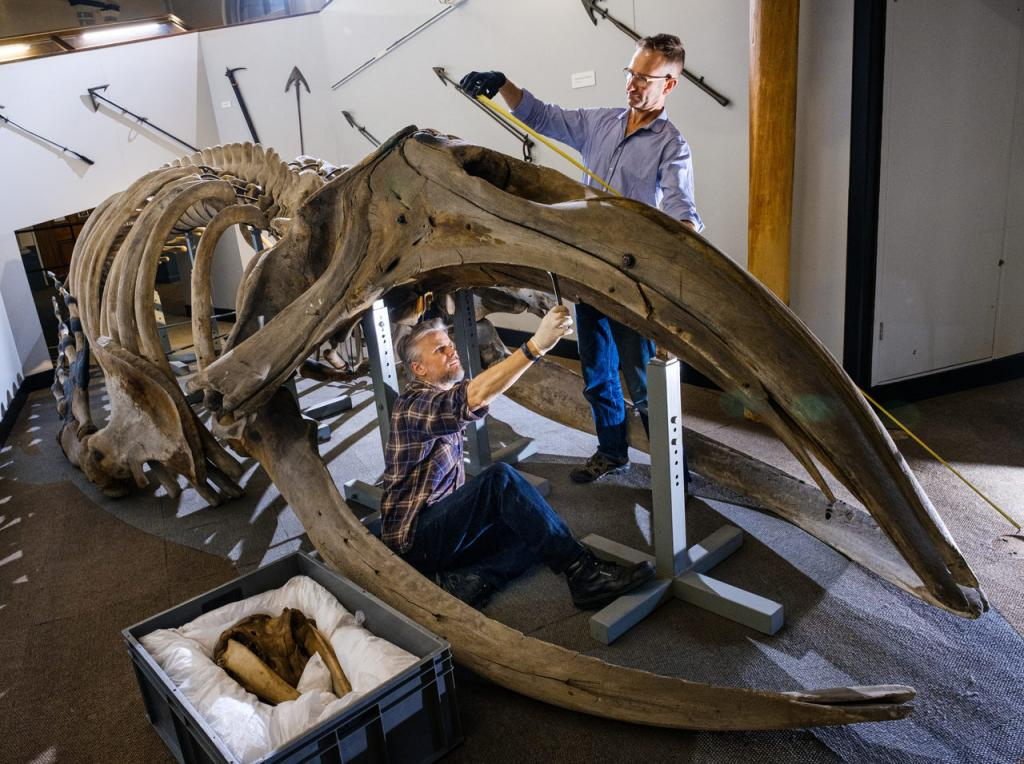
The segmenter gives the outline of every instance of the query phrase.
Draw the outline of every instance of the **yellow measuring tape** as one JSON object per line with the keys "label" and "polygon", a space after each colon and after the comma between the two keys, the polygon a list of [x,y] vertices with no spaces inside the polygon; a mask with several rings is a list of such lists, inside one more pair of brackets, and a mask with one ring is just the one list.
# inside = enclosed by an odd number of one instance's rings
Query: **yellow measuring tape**
{"label": "yellow measuring tape", "polygon": [[944,460],[932,449],[913,433],[893,415],[874,400],[865,392],[861,390],[862,395],[873,405],[890,419],[928,453],[962,481],[1020,532],[1022,526],[991,500],[968,480],[958,471]]}
{"label": "yellow measuring tape", "polygon": [[575,166],[610,192],[617,196],[623,196],[620,192],[588,169],[581,163],[565,152],[547,138],[532,129],[509,112],[503,109],[490,99],[482,95],[478,95],[476,99],[493,111],[511,122],[538,140]]}
{"label": "yellow measuring tape", "polygon": [[[544,136],[538,133],[507,111],[485,96],[479,94],[476,99],[496,113],[507,119],[565,159],[616,196],[623,196],[620,192],[595,174]],[[942,458],[889,412],[862,390],[861,392],[867,400],[890,419],[928,453],[970,488],[1012,525],[1016,530],[1021,531],[1021,525],[997,505],[953,467]]]}

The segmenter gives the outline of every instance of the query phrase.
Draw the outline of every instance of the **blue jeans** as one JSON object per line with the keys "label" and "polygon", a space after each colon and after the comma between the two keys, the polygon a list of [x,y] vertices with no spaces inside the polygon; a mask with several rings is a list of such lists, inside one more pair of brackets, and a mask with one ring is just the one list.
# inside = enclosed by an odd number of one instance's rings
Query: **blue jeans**
{"label": "blue jeans", "polygon": [[648,428],[648,403],[646,366],[655,353],[655,343],[586,304],[580,302],[576,307],[576,328],[584,382],[584,395],[591,405],[598,439],[598,451],[613,460],[622,461],[628,457],[628,447],[624,401],[619,375],[621,368],[631,400],[641,417],[644,427]]}
{"label": "blue jeans", "polygon": [[495,463],[451,494],[422,510],[417,518],[412,546],[402,557],[426,576],[455,569],[475,573],[496,589],[524,573],[538,561],[545,563],[556,572],[562,572],[584,550],[563,521],[526,480],[507,464]]}

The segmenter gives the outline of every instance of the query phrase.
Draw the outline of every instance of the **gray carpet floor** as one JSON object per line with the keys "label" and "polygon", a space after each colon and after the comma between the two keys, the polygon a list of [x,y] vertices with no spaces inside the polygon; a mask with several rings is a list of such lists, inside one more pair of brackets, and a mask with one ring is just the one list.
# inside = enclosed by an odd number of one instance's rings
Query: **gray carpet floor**
{"label": "gray carpet floor", "polygon": [[[786,622],[780,633],[770,637],[681,602],[670,601],[610,647],[590,639],[587,616],[572,608],[563,579],[540,567],[510,586],[486,607],[486,614],[527,634],[616,663],[703,682],[781,690],[860,684],[907,684],[917,688],[914,713],[903,721],[825,729],[746,733],[714,733],[655,729],[583,716],[512,694],[460,669],[456,680],[466,741],[448,757],[453,761],[689,761],[1012,762],[1024,760],[1024,641],[1020,636],[1024,615],[1020,585],[1024,548],[1006,523],[908,439],[897,441],[991,597],[993,609],[976,622],[961,619],[926,605],[881,580],[786,522],[742,505],[743,500],[697,477],[699,500],[688,502],[688,537],[696,542],[727,522],[745,532],[744,546],[710,574],[784,603]],[[106,500],[65,461],[54,439],[57,418],[47,393],[32,396],[0,457],[0,515],[25,518],[48,500],[46,486],[67,480],[98,509],[153,537],[229,560],[240,574],[299,549],[310,549],[299,522],[257,465],[249,465],[244,498],[211,509],[190,489],[174,500],[156,488],[127,500]],[[630,472],[586,487],[570,483],[566,472],[592,452],[593,440],[503,400],[492,407],[491,445],[499,445],[521,434],[536,438],[538,452],[522,468],[551,482],[550,501],[578,534],[597,533],[641,549],[650,549],[651,507],[649,460],[637,452]],[[927,401],[895,412],[986,493],[1019,516],[1024,496],[1024,451],[1019,434],[1024,382],[1014,382]],[[368,379],[349,385],[299,383],[304,406],[340,393],[351,394],[355,407],[330,421],[332,437],[320,450],[337,480],[376,480],[384,464]],[[711,392],[686,387],[687,424],[799,476],[799,469],[782,446],[761,428],[730,413]],[[23,623],[11,623],[11,607],[0,608],[0,650],[17,652],[28,638]],[[130,589],[142,558],[111,556],[107,583]],[[0,605],[8,605],[18,565],[2,563],[11,552],[0,520]],[[99,550],[112,532],[109,523],[79,523],[75,532]],[[104,666],[121,683],[132,672],[126,657]],[[91,758],[59,746],[56,760],[83,761]],[[47,734],[57,741],[56,730],[31,730],[42,754]],[[57,696],[53,702],[77,708],[82,699]],[[90,704],[89,713],[101,716],[115,711]],[[102,387],[95,385],[93,405],[102,405]],[[21,492],[4,490],[4,481],[16,481]],[[125,613],[118,629],[138,619]]]}

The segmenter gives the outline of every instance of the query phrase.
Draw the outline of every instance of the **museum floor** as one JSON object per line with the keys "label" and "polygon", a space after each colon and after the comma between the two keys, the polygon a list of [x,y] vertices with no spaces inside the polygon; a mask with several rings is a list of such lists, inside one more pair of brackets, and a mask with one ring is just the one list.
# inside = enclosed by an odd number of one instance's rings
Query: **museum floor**
{"label": "museum floor", "polygon": [[[1021,710],[1024,705],[1024,543],[993,510],[910,440],[899,437],[898,444],[986,589],[993,610],[972,622],[925,605],[775,517],[723,501],[725,492],[697,478],[699,500],[688,503],[689,538],[698,540],[728,521],[745,530],[745,545],[711,574],[785,603],[786,625],[772,638],[673,600],[608,648],[590,639],[586,615],[574,611],[562,579],[540,567],[498,595],[484,612],[528,634],[611,661],[702,682],[780,690],[855,684],[908,684],[918,689],[914,713],[903,721],[825,729],[746,733],[712,733],[645,728],[571,713],[502,690],[461,669],[455,676],[465,740],[446,761],[933,762],[1013,762],[1024,758]],[[172,758],[148,723],[119,630],[293,550],[309,547],[298,521],[262,472],[254,465],[247,471],[244,498],[210,509],[189,489],[173,501],[160,488],[126,500],[106,500],[64,459],[55,441],[57,417],[48,391],[32,394],[0,455],[0,762],[169,762]],[[1024,517],[1024,384],[1024,379],[923,401],[894,412],[991,499],[1019,518]],[[650,543],[649,470],[641,453],[629,472],[590,486],[573,485],[565,475],[593,449],[590,437],[554,424],[504,399],[493,407],[492,441],[508,441],[514,432],[536,438],[539,452],[523,468],[551,481],[551,503],[580,535],[593,532],[642,548]],[[349,385],[301,383],[303,405],[344,392],[353,396],[354,408],[329,421],[333,437],[320,448],[337,480],[378,478],[382,457],[368,379]],[[710,391],[685,387],[686,425],[799,475],[795,462],[773,436],[746,420],[731,418]],[[94,406],[102,404],[102,387],[95,385]]]}

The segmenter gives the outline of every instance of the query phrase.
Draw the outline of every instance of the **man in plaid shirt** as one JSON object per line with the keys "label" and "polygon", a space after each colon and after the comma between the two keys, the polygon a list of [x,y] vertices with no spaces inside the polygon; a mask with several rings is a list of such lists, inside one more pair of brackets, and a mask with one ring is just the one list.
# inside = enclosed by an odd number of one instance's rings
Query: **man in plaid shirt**
{"label": "man in plaid shirt", "polygon": [[655,571],[650,563],[622,566],[597,559],[577,541],[563,521],[526,480],[505,463],[495,463],[466,484],[463,465],[462,430],[466,423],[485,416],[489,404],[518,380],[528,367],[571,331],[572,320],[565,306],[556,306],[544,316],[536,334],[516,351],[471,380],[466,380],[455,348],[440,321],[422,322],[397,344],[397,354],[414,378],[395,402],[387,446],[382,505],[382,538],[386,544],[452,595],[475,607],[482,607],[496,591],[540,560],[557,573],[565,573],[573,603],[583,609],[600,608],[651,579]]}

